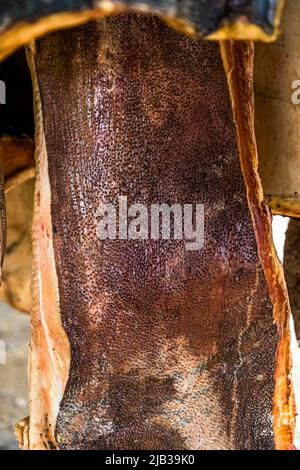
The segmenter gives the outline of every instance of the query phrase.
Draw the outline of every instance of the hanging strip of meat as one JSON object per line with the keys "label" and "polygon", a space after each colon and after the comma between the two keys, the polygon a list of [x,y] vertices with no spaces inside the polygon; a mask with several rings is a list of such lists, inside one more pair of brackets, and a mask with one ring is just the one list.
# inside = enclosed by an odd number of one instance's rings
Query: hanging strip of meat
{"label": "hanging strip of meat", "polygon": [[[17,430],[26,448],[92,449],[291,449],[293,445],[294,406],[290,380],[290,364],[287,293],[271,237],[271,218],[263,197],[258,175],[253,123],[252,68],[252,46],[248,43],[213,43],[181,35],[155,16],[127,13],[47,36],[32,46],[28,54],[33,80],[35,102],[37,175],[33,232],[33,299],[30,356],[30,422]],[[128,206],[141,203],[150,212],[153,204],[204,204],[204,246],[197,250],[187,250],[185,240],[119,239],[100,240],[98,232],[100,204],[109,203],[116,208],[122,196],[127,198]]]}

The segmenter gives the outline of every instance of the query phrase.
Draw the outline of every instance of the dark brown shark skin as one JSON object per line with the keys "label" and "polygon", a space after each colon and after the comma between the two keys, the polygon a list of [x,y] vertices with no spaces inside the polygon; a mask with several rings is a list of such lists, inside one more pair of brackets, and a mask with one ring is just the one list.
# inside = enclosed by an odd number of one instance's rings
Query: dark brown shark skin
{"label": "dark brown shark skin", "polygon": [[289,297],[291,306],[291,310],[294,318],[297,341],[300,341],[300,269],[300,219],[290,219],[287,232],[286,233],[286,238],[284,252],[284,268],[285,276],[289,293]]}
{"label": "dark brown shark skin", "polygon": [[[58,279],[61,318],[71,346],[71,363],[69,377],[57,420],[56,436],[60,449],[274,449],[272,414],[276,352],[278,340],[277,328],[273,321],[273,309],[260,260],[239,159],[236,131],[227,81],[218,44],[196,40],[180,35],[154,16],[125,14],[62,32],[54,33],[37,42],[35,58],[42,104],[49,169],[55,261]],[[149,208],[152,203],[205,204],[205,244],[200,251],[187,251],[183,241],[125,240],[100,241],[97,236],[97,208],[102,201],[117,204],[118,195],[128,196],[128,204],[143,203]]]}

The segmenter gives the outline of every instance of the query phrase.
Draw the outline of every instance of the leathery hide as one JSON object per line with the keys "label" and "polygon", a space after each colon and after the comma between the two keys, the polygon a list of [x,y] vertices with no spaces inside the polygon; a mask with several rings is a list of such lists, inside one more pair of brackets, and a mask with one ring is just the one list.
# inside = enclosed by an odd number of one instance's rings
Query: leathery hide
{"label": "leathery hide", "polygon": [[[32,336],[30,350],[30,422],[18,429],[23,446],[32,449],[291,449],[293,445],[294,406],[291,386],[288,320],[289,306],[281,269],[272,242],[270,213],[264,201],[258,175],[253,119],[252,71],[253,51],[251,42],[213,43],[181,35],[155,16],[127,13],[64,31],[52,33],[36,42],[27,52],[33,78],[36,129],[36,158],[37,174],[33,231],[33,287]],[[142,204],[150,210],[152,204],[204,204],[204,244],[200,250],[187,250],[183,240],[123,239],[101,240],[97,234],[100,204],[110,203],[117,207],[120,196],[126,196],[128,204]]]}

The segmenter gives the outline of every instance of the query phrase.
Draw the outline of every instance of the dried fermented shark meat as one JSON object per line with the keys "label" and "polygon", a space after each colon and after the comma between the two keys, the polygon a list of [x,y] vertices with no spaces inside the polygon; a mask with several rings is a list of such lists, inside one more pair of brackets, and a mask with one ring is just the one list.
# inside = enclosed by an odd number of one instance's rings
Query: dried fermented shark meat
{"label": "dried fermented shark meat", "polygon": [[21,46],[33,39],[54,30],[63,29],[114,14],[131,10],[156,13],[177,29],[190,35],[199,35],[213,39],[220,39],[229,38],[271,41],[275,39],[278,31],[284,3],[284,0],[200,0],[103,0],[22,0],[1,0],[0,11],[0,28],[1,32],[0,51],[0,59],[8,55]]}
{"label": "dried fermented shark meat", "polygon": [[[294,404],[290,380],[289,307],[282,272],[272,242],[270,213],[264,201],[258,174],[253,118],[252,71],[253,46],[246,42],[213,43],[181,35],[156,16],[127,13],[45,36],[27,51],[33,79],[36,128],[36,180],[33,234],[33,299],[30,356],[30,423],[18,428],[19,439],[30,449],[293,449]],[[184,240],[141,239],[131,240],[125,238],[101,240],[98,233],[99,205],[107,203],[117,206],[120,196],[127,197],[128,205],[140,203],[150,211],[153,204],[204,204],[204,245],[199,250],[187,250]]]}

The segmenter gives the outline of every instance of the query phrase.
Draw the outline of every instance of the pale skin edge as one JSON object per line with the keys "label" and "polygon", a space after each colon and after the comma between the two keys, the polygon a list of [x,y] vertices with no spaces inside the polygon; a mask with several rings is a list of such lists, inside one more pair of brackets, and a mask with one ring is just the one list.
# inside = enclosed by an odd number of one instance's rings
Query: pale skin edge
{"label": "pale skin edge", "polygon": [[[33,78],[36,124],[36,155],[37,173],[35,195],[35,210],[32,233],[33,245],[33,278],[32,287],[33,291],[32,324],[34,329],[35,324],[39,326],[40,331],[34,330],[31,344],[29,365],[30,385],[29,393],[31,414],[30,423],[23,419],[16,427],[16,433],[19,437],[20,443],[24,448],[35,449],[46,449],[49,445],[45,441],[43,426],[46,414],[48,415],[48,427],[51,423],[51,428],[48,434],[48,440],[55,446],[55,439],[53,434],[60,400],[63,396],[63,392],[68,375],[70,353],[68,341],[60,320],[58,291],[52,242],[52,232],[50,208],[50,190],[47,166],[47,157],[44,138],[39,94],[34,61],[34,50],[32,46],[28,51],[28,58]],[[47,329],[48,322],[44,319],[52,316],[56,336],[59,329],[59,337],[60,351],[56,351],[46,362],[45,366],[54,385],[54,390],[59,392],[60,398],[54,396],[54,403],[48,400],[47,397],[49,382],[42,384],[46,374],[40,374],[39,369],[43,361],[39,361],[41,357],[47,355],[54,345]],[[50,306],[50,310],[45,309],[46,305],[42,300],[46,290]],[[48,345],[45,349],[39,343],[43,342]],[[44,191],[39,191],[42,186]],[[54,366],[56,362],[58,367]]]}
{"label": "pale skin edge", "polygon": [[32,277],[31,339],[30,343],[28,372],[29,380],[29,402],[30,416],[29,421],[23,420],[16,426],[15,431],[22,449],[45,450],[57,447],[54,434],[59,407],[69,373],[70,351],[69,343],[65,332],[61,324],[58,287],[53,248],[51,210],[51,196],[48,169],[48,165],[38,81],[36,73],[33,43],[26,51],[29,65],[31,70],[34,96],[35,132],[36,151],[35,149],[36,172],[32,234],[32,250],[33,254]]}
{"label": "pale skin edge", "polygon": [[[20,22],[3,32],[0,36],[0,62],[19,48],[44,35],[47,33],[61,29],[71,28],[83,24],[92,20],[100,19],[110,15],[115,15],[122,12],[131,10],[138,11],[142,13],[153,13],[162,16],[166,22],[180,32],[193,37],[200,37],[194,25],[187,21],[177,17],[173,17],[166,12],[161,12],[158,10],[152,9],[142,3],[137,5],[133,8],[129,8],[121,2],[115,5],[109,0],[100,1],[98,8],[83,10],[79,12],[63,12],[50,15],[39,20],[33,23]],[[280,22],[284,5],[284,0],[280,0],[278,6],[275,18],[275,32],[271,35],[266,34],[259,26],[241,20],[231,23],[224,24],[219,30],[207,36],[207,40],[219,40],[230,39],[241,40],[243,39],[270,42],[275,41],[280,31]]]}
{"label": "pale skin edge", "polygon": [[[247,197],[258,245],[259,255],[264,270],[270,296],[274,306],[273,311],[274,323],[278,326],[279,342],[277,348],[275,378],[275,385],[273,401],[273,427],[276,450],[294,450],[294,435],[296,411],[295,406],[295,399],[291,379],[292,360],[291,356],[289,323],[290,309],[287,290],[282,266],[278,258],[272,237],[272,229],[270,212],[265,201],[262,187],[258,172],[258,160],[257,149],[254,131],[254,120],[253,107],[249,113],[250,106],[246,107],[246,103],[239,102],[239,94],[237,89],[238,75],[235,69],[236,65],[234,59],[232,41],[220,42],[222,59],[228,82],[232,103],[234,118],[237,131],[242,171],[247,191]],[[253,89],[251,88],[251,98],[253,104]]]}

